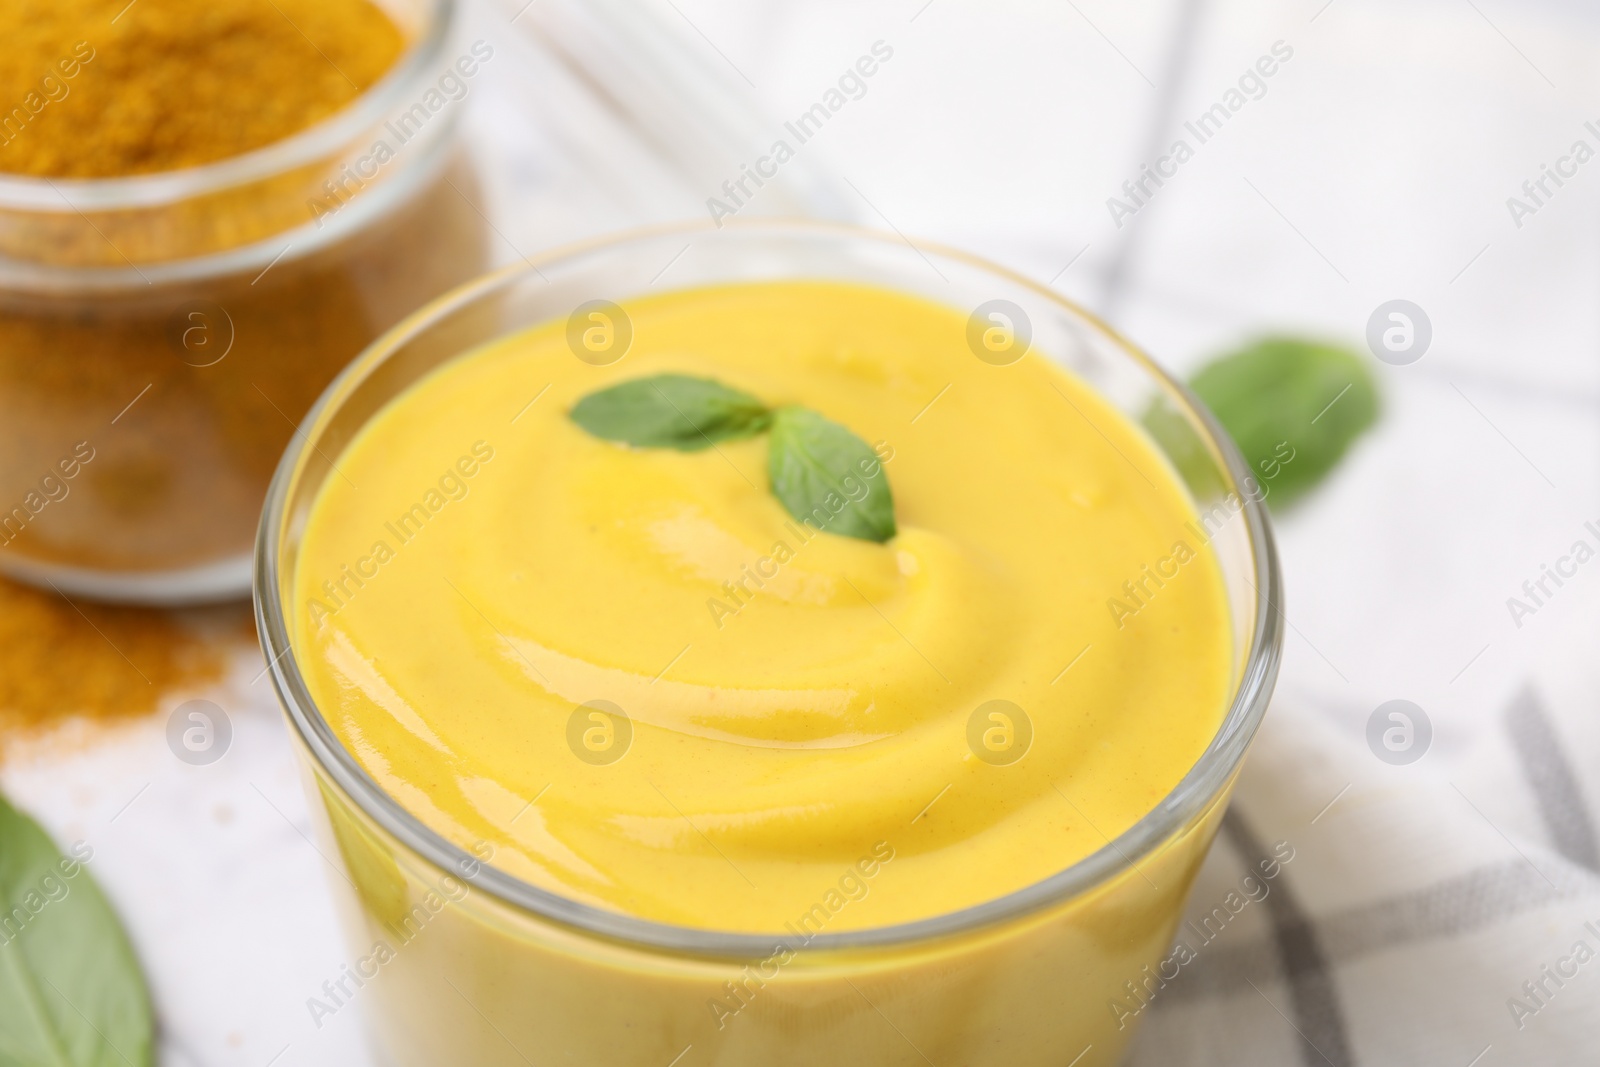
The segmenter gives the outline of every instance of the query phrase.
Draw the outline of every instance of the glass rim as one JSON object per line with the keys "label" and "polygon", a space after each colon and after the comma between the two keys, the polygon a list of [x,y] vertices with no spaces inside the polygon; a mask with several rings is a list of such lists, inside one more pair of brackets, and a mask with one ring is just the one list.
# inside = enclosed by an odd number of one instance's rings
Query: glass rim
{"label": "glass rim", "polygon": [[97,178],[71,178],[0,173],[0,210],[72,212],[161,207],[262,180],[329,157],[368,130],[404,100],[419,76],[430,71],[447,45],[456,22],[457,0],[434,0],[432,19],[425,33],[412,42],[392,68],[340,110],[289,136],[246,152],[209,163],[172,170]]}
{"label": "glass rim", "polygon": [[748,236],[831,236],[879,245],[909,246],[916,252],[971,267],[1024,288],[1081,320],[1134,362],[1205,430],[1204,440],[1227,479],[1222,490],[1240,500],[1251,562],[1255,620],[1228,710],[1210,743],[1182,779],[1133,825],[1100,848],[1047,877],[1000,896],[948,912],[895,924],[813,935],[805,944],[807,952],[896,946],[948,938],[1032,915],[1098,887],[1129,871],[1203,814],[1236,774],[1268,706],[1280,664],[1283,636],[1280,562],[1263,501],[1239,489],[1251,471],[1225,431],[1203,404],[1185,387],[1102,320],[1034,279],[964,251],[864,227],[808,220],[757,219],[644,227],[568,245],[489,273],[435,299],[379,337],[330,384],[302,422],[274,474],[262,514],[254,567],[254,609],[260,641],[279,701],[320,768],[368,818],[435,868],[463,879],[502,904],[580,933],[645,951],[686,953],[716,959],[759,959],[769,955],[784,933],[724,931],[659,922],[580,902],[502,871],[425,825],[377,783],[338,738],[315,704],[295,659],[280,591],[280,555],[291,492],[320,428],[361,381],[411,339],[467,306],[561,265],[667,237],[685,238],[729,231]]}

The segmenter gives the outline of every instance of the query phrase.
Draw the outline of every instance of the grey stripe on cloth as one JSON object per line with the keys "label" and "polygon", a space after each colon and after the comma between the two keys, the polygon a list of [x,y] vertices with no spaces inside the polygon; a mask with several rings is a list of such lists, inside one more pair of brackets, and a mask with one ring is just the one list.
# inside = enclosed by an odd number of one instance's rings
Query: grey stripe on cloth
{"label": "grey stripe on cloth", "polygon": [[1507,710],[1506,724],[1524,775],[1532,790],[1553,845],[1558,853],[1573,863],[1592,871],[1600,871],[1600,843],[1577,777],[1536,690],[1529,686],[1520,691]]}
{"label": "grey stripe on cloth", "polygon": [[[1272,925],[1272,935],[1281,967],[1290,989],[1295,1027],[1302,1041],[1301,1060],[1310,1067],[1351,1067],[1353,1060],[1338,992],[1319,935],[1311,920],[1287,885],[1282,882],[1263,899]],[[1230,807],[1223,821],[1223,830],[1250,867],[1269,856],[1236,809]]]}
{"label": "grey stripe on cloth", "polygon": [[[1194,57],[1198,51],[1206,7],[1205,0],[1182,0],[1170,34],[1164,68],[1160,74],[1156,102],[1145,130],[1145,142],[1138,163],[1156,159],[1167,145],[1180,119],[1178,112],[1183,91],[1189,81]],[[1137,268],[1143,230],[1137,218],[1131,222],[1114,247],[1104,272],[1101,298],[1097,309],[1110,321],[1116,321],[1122,298],[1126,295],[1127,284]]]}
{"label": "grey stripe on cloth", "polygon": [[[1482,867],[1423,889],[1336,912],[1315,923],[1326,961],[1337,965],[1420,940],[1450,937],[1495,925],[1523,913],[1557,902],[1600,895],[1600,880],[1575,865],[1546,863],[1544,874],[1519,859]],[[1249,982],[1268,980],[1276,973],[1279,953],[1275,940],[1256,938],[1237,946],[1207,948],[1193,964],[1196,981],[1174,982],[1163,996],[1173,1002],[1237,994],[1249,988]],[[1280,885],[1266,900],[1279,895]]]}

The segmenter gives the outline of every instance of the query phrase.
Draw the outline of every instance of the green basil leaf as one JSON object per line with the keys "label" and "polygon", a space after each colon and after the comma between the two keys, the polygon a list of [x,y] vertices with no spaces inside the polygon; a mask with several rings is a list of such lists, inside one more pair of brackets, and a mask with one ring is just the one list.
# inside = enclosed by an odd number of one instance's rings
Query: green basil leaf
{"label": "green basil leaf", "polygon": [[[1207,364],[1191,377],[1190,386],[1232,437],[1269,503],[1279,506],[1293,502],[1322,481],[1337,465],[1355,441],[1376,422],[1381,408],[1377,384],[1365,359],[1340,346],[1287,337],[1267,337]],[[1202,444],[1177,413],[1159,402],[1145,414],[1145,425],[1163,445],[1192,488],[1202,495],[1218,479]]]}
{"label": "green basil leaf", "polygon": [[89,858],[74,848],[74,858],[63,857],[41,827],[0,798],[0,985],[0,1063],[22,1067],[148,1067],[153,1063],[151,1007],[144,980],[126,935],[100,890],[80,861]]}
{"label": "green basil leaf", "polygon": [[584,429],[597,437],[641,447],[663,447],[686,451],[702,450],[719,441],[754,436],[767,428],[772,414],[757,398],[709,379],[675,374],[666,374],[629,381],[585,396],[572,409],[569,416]]}
{"label": "green basil leaf", "polygon": [[892,497],[886,473],[872,447],[848,429],[808,409],[792,406],[779,409],[773,417],[769,457],[769,474],[774,494],[795,519],[809,522],[827,532],[881,543],[896,535],[896,525]]}

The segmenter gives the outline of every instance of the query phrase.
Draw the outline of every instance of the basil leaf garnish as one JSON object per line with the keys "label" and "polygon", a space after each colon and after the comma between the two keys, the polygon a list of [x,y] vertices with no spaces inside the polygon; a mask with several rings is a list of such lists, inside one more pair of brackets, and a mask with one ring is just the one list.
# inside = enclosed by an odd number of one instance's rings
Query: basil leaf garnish
{"label": "basil leaf garnish", "polygon": [[89,857],[75,848],[73,857],[63,857],[40,826],[0,798],[0,1063],[60,1067],[149,1067],[152,1063],[152,1017],[147,988],[126,935],[105,898],[81,863]]}
{"label": "basil leaf garnish", "polygon": [[[1286,337],[1268,337],[1203,367],[1191,378],[1191,386],[1223,424],[1258,478],[1274,468],[1279,472],[1269,483],[1274,502],[1288,503],[1321,482],[1333,470],[1357,438],[1376,422],[1380,408],[1378,388],[1365,360],[1338,346]],[[1293,461],[1275,468],[1274,459],[1281,459],[1281,443],[1294,451]]]}
{"label": "basil leaf garnish", "polygon": [[808,409],[792,406],[779,409],[773,417],[769,455],[769,474],[774,494],[795,519],[809,522],[828,532],[881,543],[896,535],[896,525],[892,497],[886,474],[873,448],[848,429]]}
{"label": "basil leaf garnish", "polygon": [[585,396],[568,413],[579,426],[597,437],[641,447],[666,447],[688,452],[703,449],[718,441],[748,437],[770,429],[769,472],[773,492],[793,517],[835,534],[881,543],[896,535],[896,523],[887,476],[874,449],[849,430],[808,409],[790,405],[773,412],[758,399],[710,379],[668,374],[625,382]]}
{"label": "basil leaf garnish", "polygon": [[585,396],[570,410],[570,417],[581,427],[597,437],[640,447],[661,447],[687,451],[702,450],[719,441],[750,437],[766,429],[772,414],[757,398],[709,379],[677,374],[665,374],[629,381]]}
{"label": "basil leaf garnish", "polygon": [[[1288,337],[1268,337],[1207,363],[1188,382],[1234,440],[1269,503],[1282,506],[1306,494],[1334,469],[1358,437],[1376,422],[1381,407],[1377,385],[1364,359],[1339,346]],[[1144,415],[1145,424],[1199,496],[1220,484],[1205,448],[1184,418],[1162,401]]]}

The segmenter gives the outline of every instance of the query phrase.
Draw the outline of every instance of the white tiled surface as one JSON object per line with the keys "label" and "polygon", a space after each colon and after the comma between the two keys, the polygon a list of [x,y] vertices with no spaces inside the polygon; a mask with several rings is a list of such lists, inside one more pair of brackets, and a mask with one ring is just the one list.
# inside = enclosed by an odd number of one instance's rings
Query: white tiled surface
{"label": "white tiled surface", "polygon": [[[1504,200],[1561,153],[1600,112],[1600,16],[1575,3],[1486,0],[1210,0],[1176,113],[1198,113],[1277,39],[1291,44],[1295,56],[1125,231],[1113,226],[1104,203],[1136,170],[1167,58],[1176,4],[940,0],[881,3],[679,0],[654,7],[659,18],[687,23],[706,64],[737,67],[729,86],[780,119],[805,109],[876,39],[893,46],[894,58],[804,151],[853,185],[861,220],[979,251],[1048,281],[1088,246],[1057,286],[1092,307],[1110,307],[1117,326],[1180,370],[1250,333],[1276,326],[1359,341],[1374,306],[1402,295],[1430,312],[1434,349],[1412,368],[1381,368],[1388,413],[1327,488],[1280,523],[1292,622],[1282,694],[1348,730],[1390,697],[1413,699],[1434,713],[1440,754],[1467,751],[1542,648],[1575,625],[1580,604],[1600,599],[1600,571],[1585,574],[1520,631],[1512,627],[1503,601],[1600,514],[1600,160],[1591,163],[1519,231]],[[326,897],[327,865],[307,843],[303,800],[266,682],[248,684],[260,665],[242,662],[223,695],[237,731],[228,757],[209,769],[181,765],[166,751],[159,722],[139,723],[84,755],[13,762],[0,784],[66,840],[85,838],[97,849],[91,867],[128,920],[155,987],[169,1065],[360,1065],[366,1060],[354,1011],[314,1028],[304,1002],[345,959]],[[579,103],[529,91],[529,65],[492,65],[468,116],[509,258],[591,232],[663,217],[704,217],[704,191],[652,181],[637,195],[589,179],[566,164]],[[1103,275],[1134,227],[1140,230],[1126,289],[1109,305]],[[503,12],[477,12],[482,33],[505,34]],[[630,178],[642,173],[621,147],[613,157]]]}

